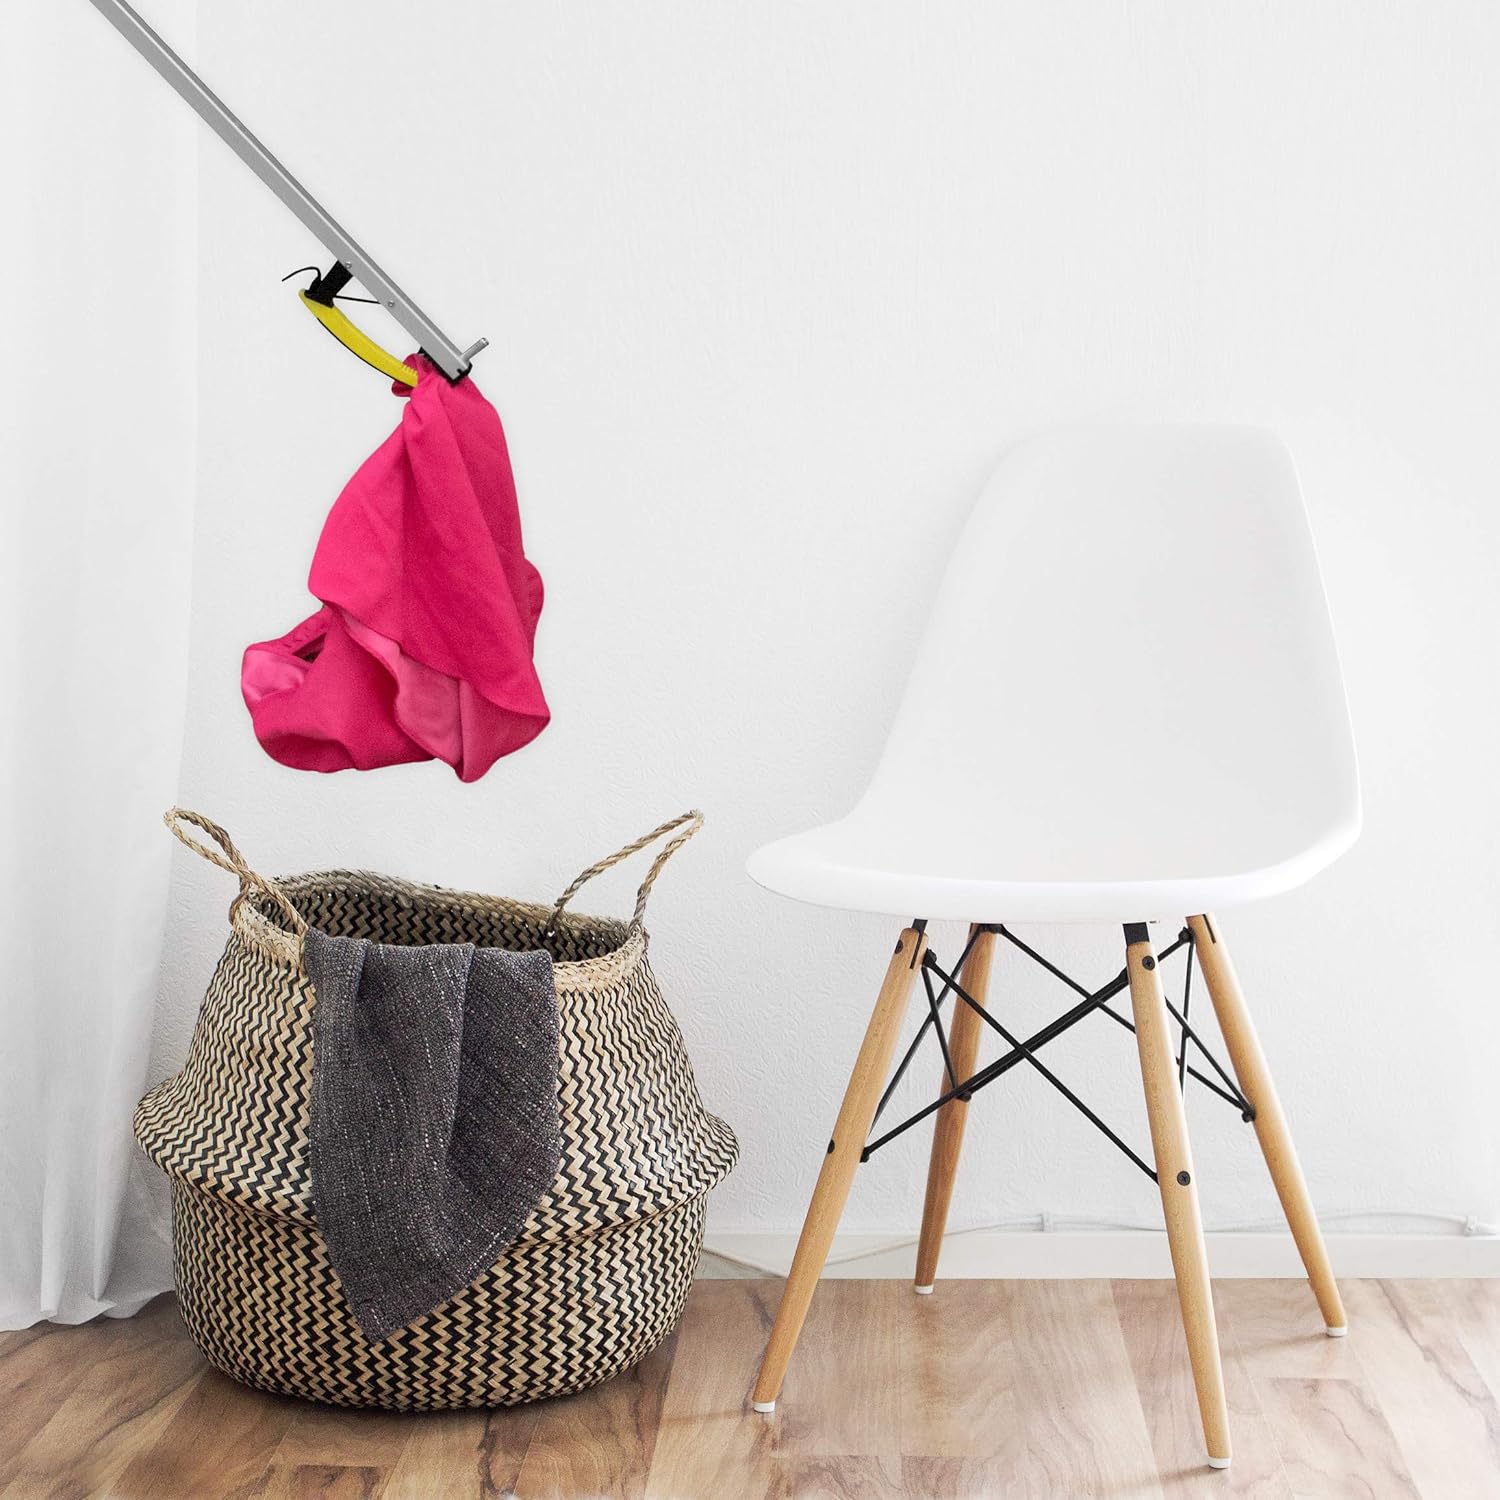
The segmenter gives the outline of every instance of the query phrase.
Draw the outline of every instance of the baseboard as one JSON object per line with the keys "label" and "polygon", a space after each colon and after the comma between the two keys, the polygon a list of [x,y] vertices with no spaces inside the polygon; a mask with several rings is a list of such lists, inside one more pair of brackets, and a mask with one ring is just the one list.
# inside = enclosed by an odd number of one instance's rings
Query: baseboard
{"label": "baseboard", "polygon": [[[1139,1231],[985,1231],[951,1235],[943,1248],[941,1275],[945,1278],[1056,1279],[1089,1278],[1160,1278],[1172,1275],[1165,1234]],[[1500,1278],[1500,1237],[1453,1234],[1418,1235],[1337,1233],[1326,1236],[1335,1274],[1352,1277]],[[1302,1275],[1294,1244],[1286,1234],[1221,1232],[1207,1235],[1211,1273],[1220,1278],[1286,1277]],[[705,1245],[699,1276],[712,1278],[786,1274],[798,1236],[790,1233],[715,1233]],[[914,1247],[892,1246],[893,1235],[848,1233],[837,1235],[825,1275],[842,1278],[907,1279],[913,1274]]]}

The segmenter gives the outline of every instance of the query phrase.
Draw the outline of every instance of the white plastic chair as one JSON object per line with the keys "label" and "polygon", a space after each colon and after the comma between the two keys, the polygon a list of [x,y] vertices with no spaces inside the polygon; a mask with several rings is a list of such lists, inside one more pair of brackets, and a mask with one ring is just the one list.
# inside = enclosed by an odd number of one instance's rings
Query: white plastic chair
{"label": "white plastic chair", "polygon": [[[926,1021],[944,1042],[944,1084],[923,1115],[937,1114],[915,1287],[931,1292],[970,1096],[1017,1063],[1035,1066],[1110,1133],[1036,1055],[1048,1040],[1129,990],[1161,1197],[1211,1466],[1230,1462],[1224,1390],[1181,1087],[1189,1071],[1251,1118],[1330,1335],[1346,1332],[1345,1314],[1282,1112],[1212,910],[1287,890],[1305,881],[1351,845],[1361,827],[1357,770],[1341,674],[1308,520],[1289,453],[1272,433],[1237,426],[1069,430],[1030,440],[1007,455],[982,494],[948,568],[900,710],[870,787],[846,818],[763,847],[748,861],[751,877],[773,891],[826,906],[915,916],[897,943],[834,1129],[753,1396],[756,1411],[772,1410],[881,1099],[909,998],[919,974],[928,992]],[[976,1072],[989,969],[997,940],[1047,963],[1003,923],[1079,920],[1123,923],[1126,968],[1097,992],[1059,974],[1082,998],[1058,1023],[1026,1041],[1003,1032],[1009,1051]],[[1232,1079],[1188,1026],[1175,1057],[1172,1028],[1184,1015],[1167,1002],[1147,922],[1164,917],[1183,929],[1159,956],[1182,950],[1203,975],[1235,1074]],[[936,917],[971,923],[965,954],[949,971],[928,950],[925,925]],[[938,1007],[952,991],[955,1011],[945,1035]]]}

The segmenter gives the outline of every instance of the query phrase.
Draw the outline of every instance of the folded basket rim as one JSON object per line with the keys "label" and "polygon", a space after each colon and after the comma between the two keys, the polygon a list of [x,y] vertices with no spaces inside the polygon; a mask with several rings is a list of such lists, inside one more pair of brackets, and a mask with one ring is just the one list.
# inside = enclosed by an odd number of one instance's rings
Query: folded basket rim
{"label": "folded basket rim", "polygon": [[[358,891],[402,905],[435,909],[450,915],[471,913],[477,918],[504,917],[535,925],[540,940],[550,922],[554,933],[599,944],[604,951],[582,959],[553,958],[554,982],[559,991],[573,991],[620,979],[638,965],[650,944],[646,927],[615,918],[565,910],[559,913],[550,905],[420,882],[369,870],[333,868],[275,877],[275,886],[295,907],[299,898],[326,892]],[[290,927],[280,905],[267,894],[252,890],[230,913],[230,925],[249,944],[279,964],[295,968],[301,967],[301,939]]]}

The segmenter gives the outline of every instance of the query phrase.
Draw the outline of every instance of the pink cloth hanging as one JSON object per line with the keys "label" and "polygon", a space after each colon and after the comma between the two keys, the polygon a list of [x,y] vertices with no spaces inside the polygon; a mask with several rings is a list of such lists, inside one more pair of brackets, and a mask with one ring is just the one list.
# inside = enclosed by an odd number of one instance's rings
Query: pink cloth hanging
{"label": "pink cloth hanging", "polygon": [[409,398],[400,424],[349,480],[326,520],[311,567],[308,587],[324,606],[286,635],[246,648],[241,686],[258,741],[274,759],[294,768],[327,772],[439,758],[468,783],[540,733],[551,717],[533,663],[533,640],[544,597],[541,577],[524,556],[517,496],[499,415],[467,376],[453,385],[422,355],[407,360],[420,374],[416,388],[393,384],[393,392]]}

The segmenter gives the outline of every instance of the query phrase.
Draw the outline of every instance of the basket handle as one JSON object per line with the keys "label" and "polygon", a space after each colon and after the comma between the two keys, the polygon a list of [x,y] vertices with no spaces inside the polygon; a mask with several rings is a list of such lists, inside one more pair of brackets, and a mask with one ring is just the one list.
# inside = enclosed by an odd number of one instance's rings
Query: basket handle
{"label": "basket handle", "polygon": [[[225,830],[199,813],[175,806],[164,814],[163,821],[176,838],[188,848],[209,862],[238,877],[241,886],[229,909],[230,921],[234,921],[243,904],[253,891],[268,897],[287,917],[300,942],[308,930],[308,923],[282,890],[272,881],[260,875],[249,866]],[[183,827],[187,823],[207,834],[218,847],[218,852],[191,836]]]}
{"label": "basket handle", "polygon": [[559,897],[544,928],[544,937],[555,933],[557,922],[567,904],[587,881],[649,845],[664,835],[679,829],[683,830],[660,850],[639,887],[634,911],[628,927],[633,931],[640,929],[649,895],[656,879],[667,860],[703,826],[704,818],[700,811],[692,810],[666,822],[581,872]]}

